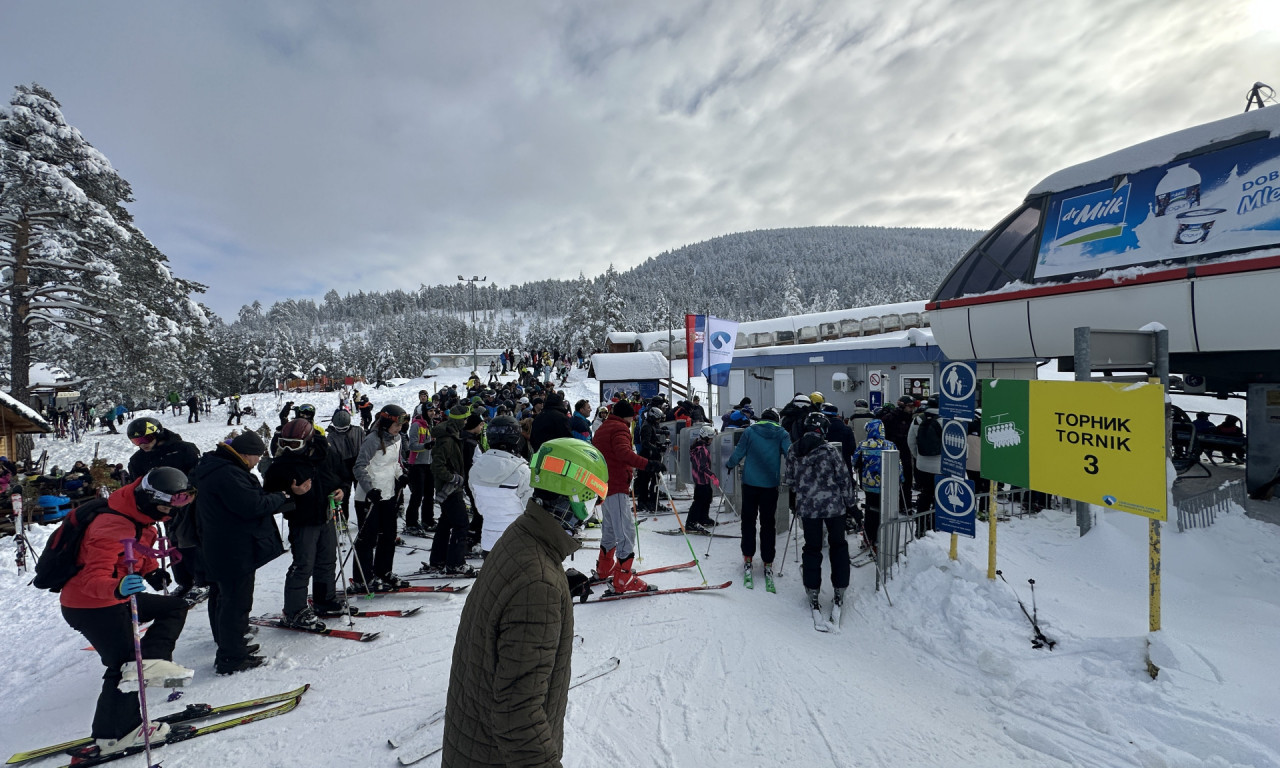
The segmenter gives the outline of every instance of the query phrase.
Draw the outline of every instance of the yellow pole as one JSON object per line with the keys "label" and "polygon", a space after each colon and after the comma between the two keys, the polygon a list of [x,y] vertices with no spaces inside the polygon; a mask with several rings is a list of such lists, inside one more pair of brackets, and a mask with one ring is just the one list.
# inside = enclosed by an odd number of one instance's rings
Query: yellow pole
{"label": "yellow pole", "polygon": [[1149,523],[1149,631],[1154,632],[1161,630],[1161,525],[1159,520],[1151,519]]}
{"label": "yellow pole", "polygon": [[988,568],[987,577],[991,580],[996,579],[996,553],[997,531],[996,523],[997,515],[997,492],[999,484],[993,479],[990,484],[989,501],[989,537]]}
{"label": "yellow pole", "polygon": [[958,545],[958,534],[952,532],[950,540],[950,551],[949,556],[952,561],[958,560],[958,553],[957,549]]}

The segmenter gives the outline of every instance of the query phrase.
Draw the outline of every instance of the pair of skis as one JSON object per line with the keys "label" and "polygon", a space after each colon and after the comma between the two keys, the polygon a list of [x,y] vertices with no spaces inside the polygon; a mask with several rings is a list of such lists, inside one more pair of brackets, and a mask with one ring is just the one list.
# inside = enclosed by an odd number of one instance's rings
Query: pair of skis
{"label": "pair of skis", "polygon": [[[391,748],[401,750],[396,759],[402,765],[412,765],[440,751],[443,747],[445,709],[441,708],[424,723],[389,739],[388,743]],[[570,689],[615,671],[620,665],[620,659],[615,656],[606,661],[574,676],[569,685]]]}
{"label": "pair of skis", "polygon": [[[379,637],[380,632],[368,632],[330,627],[322,629],[312,629],[289,625],[282,614],[275,613],[251,617],[248,622],[252,625],[299,632],[321,636],[364,642],[369,642]],[[403,618],[410,617],[421,611],[421,606],[406,610],[385,610],[363,611],[351,615],[363,617],[390,617]],[[341,618],[341,614],[334,616],[326,616],[326,618]]]}
{"label": "pair of skis", "polygon": [[[151,743],[153,748],[190,739],[286,713],[296,707],[309,687],[309,683],[294,690],[274,695],[218,706],[203,704],[189,704],[181,711],[155,719],[173,726],[166,740]],[[15,754],[7,760],[6,765],[20,764],[40,758],[90,747],[94,742],[90,736]],[[92,755],[78,757],[73,763],[76,767],[96,765],[143,751],[143,746],[138,746],[108,756]],[[191,722],[268,705],[275,705],[249,714],[220,721],[197,728],[185,724]]]}
{"label": "pair of skis", "polygon": [[824,616],[820,608],[811,608],[811,612],[814,623],[814,630],[824,633],[839,633],[842,619],[843,608],[842,604],[833,602],[831,612],[829,616]]}
{"label": "pair of skis", "polygon": [[[698,564],[696,560],[684,563],[657,567],[636,572],[635,576],[646,576],[654,574],[686,569],[694,567]],[[601,578],[593,574],[589,582],[589,586],[598,586],[611,582],[611,577],[607,577]]]}
{"label": "pair of skis", "polygon": [[[754,589],[754,581],[752,569],[749,565],[744,568],[744,587],[750,589]],[[770,593],[776,593],[776,585],[772,575],[768,570],[764,574],[766,591]]]}

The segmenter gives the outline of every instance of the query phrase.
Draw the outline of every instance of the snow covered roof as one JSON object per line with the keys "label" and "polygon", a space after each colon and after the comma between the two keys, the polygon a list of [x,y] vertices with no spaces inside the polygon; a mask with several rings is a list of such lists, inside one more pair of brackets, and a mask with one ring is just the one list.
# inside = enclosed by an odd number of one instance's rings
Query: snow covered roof
{"label": "snow covered roof", "polygon": [[29,389],[54,389],[78,386],[81,382],[75,379],[64,370],[56,366],[43,363],[35,363],[30,366],[28,383]]}
{"label": "snow covered roof", "polygon": [[670,376],[670,364],[666,357],[658,352],[628,352],[624,353],[598,353],[591,356],[591,362],[597,381],[632,381],[664,379]]}
{"label": "snow covered roof", "polygon": [[[887,315],[925,312],[926,301],[920,300],[856,308],[852,308],[742,322],[738,325],[738,333],[743,334],[774,332],[781,330],[797,332],[802,328],[816,326],[826,323],[838,323],[844,320],[859,320]],[[669,331],[665,330],[634,334],[646,349],[656,341],[667,342],[669,332],[673,340],[683,342],[685,338],[684,327]]]}
{"label": "snow covered roof", "polygon": [[1170,163],[1180,154],[1203,148],[1207,145],[1236,138],[1252,132],[1265,131],[1273,137],[1280,135],[1280,107],[1267,107],[1196,126],[1162,136],[1056,172],[1043,180],[1030,190],[1028,197],[1066,190],[1102,181],[1116,176]]}
{"label": "snow covered roof", "polygon": [[632,332],[610,332],[606,337],[608,342],[612,344],[631,344],[635,342],[639,334]]}
{"label": "snow covered roof", "polygon": [[10,410],[39,427],[45,432],[51,432],[52,428],[49,424],[38,412],[22,403],[7,393],[0,391],[0,405]]}

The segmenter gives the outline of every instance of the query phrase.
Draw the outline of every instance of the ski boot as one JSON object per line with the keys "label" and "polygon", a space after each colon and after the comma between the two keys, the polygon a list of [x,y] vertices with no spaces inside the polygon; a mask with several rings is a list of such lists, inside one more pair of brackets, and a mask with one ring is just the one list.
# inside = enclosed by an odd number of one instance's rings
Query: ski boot
{"label": "ski boot", "polygon": [[743,581],[744,585],[747,589],[754,589],[753,574],[753,560],[744,560],[744,577]]}
{"label": "ski boot", "polygon": [[314,610],[310,607],[306,607],[291,616],[286,616],[283,621],[283,625],[292,628],[316,632],[320,632],[326,629],[326,625],[318,618]]}
{"label": "ski boot", "polygon": [[657,587],[649,584],[637,576],[632,569],[634,555],[617,561],[617,569],[613,576],[611,593],[618,594],[632,592],[639,592],[656,591]]}
{"label": "ski boot", "polygon": [[335,600],[325,601],[314,602],[312,607],[317,616],[324,618],[328,618],[339,617],[345,615],[355,616],[359,614],[359,609],[355,606]]}
{"label": "ski boot", "polygon": [[845,598],[846,588],[836,588],[834,592],[833,604],[829,621],[836,629],[840,626]]}
{"label": "ski boot", "polygon": [[392,591],[404,588],[410,586],[409,582],[393,573],[389,573],[382,576],[379,580],[382,591]]}
{"label": "ski boot", "polygon": [[[170,688],[182,687],[192,681],[194,674],[194,670],[182,667],[164,659],[143,659],[143,679],[147,686],[160,686]],[[118,688],[122,691],[129,692],[138,691],[137,666],[135,661],[129,661],[121,666],[122,678]]]}
{"label": "ski boot", "polygon": [[771,563],[765,563],[763,568],[766,590],[767,592],[776,594],[776,589],[773,572],[772,565]]}
{"label": "ski boot", "polygon": [[822,614],[819,596],[819,590],[815,588],[806,588],[806,594],[810,608],[815,630],[822,632],[829,632],[831,627],[825,616]]}
{"label": "ski boot", "polygon": [[412,526],[406,526],[403,530],[403,534],[420,538],[424,538],[428,537],[427,531],[421,526],[414,525]]}
{"label": "ski boot", "polygon": [[617,569],[617,561],[615,557],[616,548],[612,548],[607,550],[602,547],[598,556],[597,564],[593,574],[593,580],[598,581],[604,581],[612,579]]}
{"label": "ski boot", "polygon": [[262,656],[251,653],[253,650],[257,650],[257,645],[250,646],[251,650],[250,655],[241,661],[233,665],[215,667],[216,674],[224,676],[230,675],[264,666],[267,664],[267,660]]}
{"label": "ski boot", "polygon": [[73,763],[75,758],[83,759],[100,758],[126,751],[132,748],[141,748],[145,745],[144,727],[149,727],[151,744],[163,742],[169,734],[171,728],[170,724],[159,721],[153,721],[148,724],[142,724],[118,739],[95,739],[93,743],[73,752]]}
{"label": "ski boot", "polygon": [[448,577],[465,578],[473,578],[479,575],[479,571],[470,565],[465,563],[457,566],[446,566],[443,571],[444,575]]}

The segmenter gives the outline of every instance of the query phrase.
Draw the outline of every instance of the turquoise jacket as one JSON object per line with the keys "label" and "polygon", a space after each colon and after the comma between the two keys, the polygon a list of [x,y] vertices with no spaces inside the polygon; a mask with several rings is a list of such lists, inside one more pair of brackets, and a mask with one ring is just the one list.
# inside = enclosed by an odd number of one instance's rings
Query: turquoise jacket
{"label": "turquoise jacket", "polygon": [[725,466],[729,470],[742,463],[742,483],[756,487],[775,488],[780,484],[781,461],[791,446],[791,440],[786,430],[773,421],[759,421],[746,429]]}

